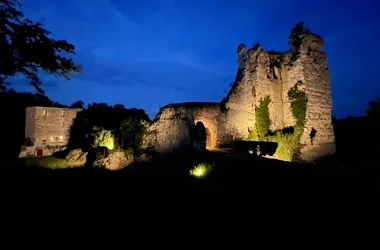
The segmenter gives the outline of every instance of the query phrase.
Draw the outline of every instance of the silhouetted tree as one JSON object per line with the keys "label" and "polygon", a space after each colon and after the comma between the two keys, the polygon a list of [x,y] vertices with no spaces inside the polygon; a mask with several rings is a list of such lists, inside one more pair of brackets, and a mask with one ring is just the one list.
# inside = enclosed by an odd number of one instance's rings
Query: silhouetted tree
{"label": "silhouetted tree", "polygon": [[40,23],[36,22],[24,17],[23,13],[19,10],[22,4],[17,0],[0,0],[0,91],[5,91],[5,86],[10,83],[5,82],[8,77],[18,74],[22,74],[29,80],[31,85],[36,88],[39,93],[43,94],[44,92],[41,87],[42,83],[37,73],[41,70],[53,75],[62,77],[66,80],[70,80],[72,73],[77,72],[82,72],[82,66],[76,65],[70,57],[64,57],[62,51],[70,55],[75,53],[75,46],[64,40],[55,40],[49,37],[51,32],[43,28]]}
{"label": "silhouetted tree", "polygon": [[78,101],[77,101],[73,103],[72,103],[70,107],[73,108],[78,108],[83,109],[84,107],[84,102],[80,100]]}
{"label": "silhouetted tree", "polygon": [[[88,135],[91,135],[94,127],[102,128],[106,130],[113,131],[115,138],[117,144],[124,145],[124,148],[133,147],[137,150],[137,149],[140,144],[140,126],[143,124],[147,124],[151,121],[143,109],[138,109],[134,108],[130,109],[126,109],[123,105],[119,104],[112,106],[105,103],[93,103],[88,105],[88,107],[78,114],[71,129],[69,147],[74,148],[81,148],[84,150],[88,149],[90,141]],[[130,119],[134,121],[129,123],[124,122]],[[130,131],[131,135],[126,135],[126,131]]]}
{"label": "silhouetted tree", "polygon": [[373,136],[372,140],[375,141],[376,141],[376,145],[377,145],[380,138],[380,98],[377,98],[377,100],[369,102],[369,107],[366,112],[367,112],[368,118],[369,130]]}
{"label": "silhouetted tree", "polygon": [[371,121],[372,122],[376,123],[377,125],[380,124],[380,98],[378,98],[376,99],[378,100],[369,102],[369,108],[367,109],[367,113],[368,117]]}
{"label": "silhouetted tree", "polygon": [[148,132],[148,125],[149,125],[147,121],[137,119],[133,117],[128,117],[121,123],[120,128],[120,136],[122,144],[122,147],[126,149],[128,148],[132,148],[133,150],[134,155],[137,155],[142,144],[144,137]]}

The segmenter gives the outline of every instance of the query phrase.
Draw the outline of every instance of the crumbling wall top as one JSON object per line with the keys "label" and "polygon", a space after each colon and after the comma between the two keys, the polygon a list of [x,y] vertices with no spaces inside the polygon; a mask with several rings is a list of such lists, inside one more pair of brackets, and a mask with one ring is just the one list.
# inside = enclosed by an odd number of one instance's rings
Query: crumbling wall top
{"label": "crumbling wall top", "polygon": [[322,52],[325,45],[325,43],[322,37],[314,33],[307,28],[305,26],[303,22],[300,22],[292,29],[288,40],[290,44],[293,51],[298,51],[306,49],[307,50],[318,51]]}

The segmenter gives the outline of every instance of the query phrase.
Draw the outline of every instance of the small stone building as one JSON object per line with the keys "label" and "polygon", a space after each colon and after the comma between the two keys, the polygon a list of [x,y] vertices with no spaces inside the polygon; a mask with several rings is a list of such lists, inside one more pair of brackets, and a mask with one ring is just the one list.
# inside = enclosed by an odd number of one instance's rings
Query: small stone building
{"label": "small stone building", "polygon": [[207,148],[219,147],[237,140],[247,140],[250,133],[255,126],[256,118],[256,109],[262,99],[269,97],[271,101],[268,108],[271,122],[270,129],[274,131],[294,126],[296,122],[292,114],[288,94],[289,89],[297,85],[299,89],[306,93],[308,100],[307,104],[305,126],[300,140],[302,160],[311,161],[335,153],[335,140],[332,122],[332,103],[330,74],[327,55],[323,50],[325,44],[323,38],[305,29],[301,26],[295,27],[289,37],[290,49],[286,52],[265,51],[259,44],[249,49],[243,44],[238,47],[237,55],[238,67],[236,79],[230,91],[225,99],[219,103],[187,103],[171,104],[162,108],[150,128],[151,133],[146,140],[146,146],[159,152],[170,152],[190,146],[190,128],[197,122],[202,122],[206,128],[208,140]]}
{"label": "small stone building", "polygon": [[26,107],[25,134],[25,142],[21,150],[19,157],[38,156],[48,156],[55,152],[60,151],[65,149],[68,143],[70,135],[70,129],[77,114],[81,109],[47,107],[46,107]]}

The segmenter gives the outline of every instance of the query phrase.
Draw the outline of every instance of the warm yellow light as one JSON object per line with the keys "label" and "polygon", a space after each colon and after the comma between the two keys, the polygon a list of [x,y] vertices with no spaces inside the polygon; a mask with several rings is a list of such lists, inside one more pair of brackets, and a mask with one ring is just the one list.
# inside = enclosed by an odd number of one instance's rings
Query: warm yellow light
{"label": "warm yellow light", "polygon": [[194,173],[195,176],[201,176],[205,173],[204,170],[199,168],[200,169],[197,169]]}
{"label": "warm yellow light", "polygon": [[203,163],[199,164],[194,167],[189,171],[190,175],[191,175],[197,178],[202,178],[206,176],[207,176],[208,173],[211,172],[213,165],[206,163]]}

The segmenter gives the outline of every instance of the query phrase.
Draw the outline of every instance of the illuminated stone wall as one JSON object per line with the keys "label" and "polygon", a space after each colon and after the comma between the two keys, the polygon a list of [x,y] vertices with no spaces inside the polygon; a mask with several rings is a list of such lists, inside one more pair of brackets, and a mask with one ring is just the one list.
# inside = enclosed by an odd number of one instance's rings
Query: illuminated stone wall
{"label": "illuminated stone wall", "polygon": [[56,151],[66,147],[70,136],[70,129],[77,114],[81,109],[62,108],[40,107],[26,107],[25,138],[32,138],[34,145],[29,147],[23,147],[19,157],[22,157],[36,155],[37,149],[43,149],[43,155],[50,155]]}
{"label": "illuminated stone wall", "polygon": [[[332,123],[332,104],[330,75],[327,56],[323,51],[324,43],[322,38],[310,32],[293,33],[289,38],[290,50],[284,53],[272,51],[267,52],[259,44],[248,50],[243,44],[238,47],[238,72],[234,83],[226,98],[219,104],[204,104],[200,103],[190,108],[187,104],[173,104],[163,108],[150,129],[159,135],[152,145],[164,151],[168,148],[174,149],[181,143],[189,143],[189,128],[197,121],[202,121],[207,128],[211,130],[213,148],[237,139],[246,140],[255,125],[255,106],[259,106],[260,100],[270,96],[269,112],[271,121],[271,131],[295,125],[295,120],[291,111],[288,96],[289,89],[301,82],[299,89],[305,92],[308,97],[308,101],[306,113],[306,125],[301,140],[301,156],[304,160],[311,161],[317,158],[335,153],[335,141]],[[317,131],[312,141],[310,134],[312,130]],[[169,140],[169,136],[174,138],[177,133],[179,138]],[[168,143],[172,140],[176,142]],[[152,137],[148,140],[152,141]]]}
{"label": "illuminated stone wall", "polygon": [[156,119],[149,128],[149,135],[145,142],[145,146],[159,152],[171,152],[191,147],[190,132],[190,128],[198,122],[202,122],[209,130],[211,139],[211,148],[216,146],[218,142],[218,119],[220,112],[220,107],[219,103],[182,103],[178,104],[172,104],[162,108]]}

